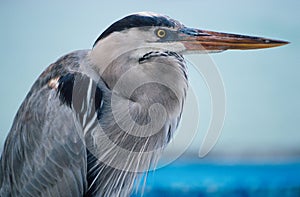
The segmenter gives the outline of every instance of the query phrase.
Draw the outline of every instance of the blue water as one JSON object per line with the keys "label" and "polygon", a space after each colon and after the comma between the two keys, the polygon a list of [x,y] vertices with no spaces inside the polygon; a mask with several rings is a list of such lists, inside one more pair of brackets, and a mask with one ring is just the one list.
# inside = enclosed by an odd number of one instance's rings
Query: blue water
{"label": "blue water", "polygon": [[[276,164],[237,164],[233,165],[223,164],[218,164],[176,163],[149,173],[143,195],[145,197],[169,197],[173,196],[186,197],[205,197],[209,196],[250,197],[300,197],[300,162],[292,162],[294,163]],[[134,197],[141,196],[142,191],[140,191],[133,195]]]}

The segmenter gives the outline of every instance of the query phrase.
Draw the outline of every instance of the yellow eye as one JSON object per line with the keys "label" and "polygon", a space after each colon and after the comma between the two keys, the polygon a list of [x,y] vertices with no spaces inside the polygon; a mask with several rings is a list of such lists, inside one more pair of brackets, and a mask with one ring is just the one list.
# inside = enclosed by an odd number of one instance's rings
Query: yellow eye
{"label": "yellow eye", "polygon": [[166,31],[162,29],[159,29],[156,34],[158,34],[156,35],[160,38],[162,38],[166,36]]}

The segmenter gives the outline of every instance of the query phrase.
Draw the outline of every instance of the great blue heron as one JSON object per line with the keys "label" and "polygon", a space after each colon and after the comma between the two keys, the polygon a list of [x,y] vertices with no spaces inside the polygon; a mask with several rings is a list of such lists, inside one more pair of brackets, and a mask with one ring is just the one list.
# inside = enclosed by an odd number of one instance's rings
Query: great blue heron
{"label": "great blue heron", "polygon": [[129,196],[139,175],[155,164],[160,154],[172,137],[180,119],[188,85],[186,69],[186,64],[182,55],[187,53],[223,51],[229,49],[255,49],[281,46],[288,42],[262,38],[200,30],[186,27],[181,23],[166,16],[146,12],[128,15],[114,23],[103,32],[96,41],[92,49],[72,52],[62,57],[46,69],[35,82],[18,111],[6,140],[1,158],[0,175],[0,196]]}

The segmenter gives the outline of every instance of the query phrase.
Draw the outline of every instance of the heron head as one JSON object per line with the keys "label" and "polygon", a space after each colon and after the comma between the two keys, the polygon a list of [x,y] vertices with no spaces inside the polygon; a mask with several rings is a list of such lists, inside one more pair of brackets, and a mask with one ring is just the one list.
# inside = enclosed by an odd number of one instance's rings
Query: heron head
{"label": "heron head", "polygon": [[139,48],[158,48],[184,54],[187,53],[212,52],[216,52],[232,49],[239,49],[243,50],[252,49],[269,48],[283,45],[289,43],[284,41],[269,39],[260,37],[248,36],[235,34],[223,33],[192,28],[187,27],[181,23],[167,16],[157,14],[148,12],[142,12],[127,16],[114,23],[109,27],[99,36],[94,45],[95,48],[102,45],[109,45],[122,51],[124,46],[127,50]]}

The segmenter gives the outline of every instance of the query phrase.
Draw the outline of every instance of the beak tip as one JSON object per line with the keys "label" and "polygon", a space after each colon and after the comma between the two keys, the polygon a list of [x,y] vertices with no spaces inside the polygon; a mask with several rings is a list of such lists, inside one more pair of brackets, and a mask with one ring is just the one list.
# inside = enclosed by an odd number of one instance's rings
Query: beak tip
{"label": "beak tip", "polygon": [[289,44],[291,43],[287,41],[277,40],[269,40],[267,39],[265,40],[266,48],[273,47],[277,47]]}
{"label": "beak tip", "polygon": [[290,44],[292,42],[286,41],[282,41],[282,45]]}
{"label": "beak tip", "polygon": [[267,40],[265,41],[266,43],[269,42],[273,43],[271,42],[281,44],[283,45],[288,44],[291,42],[280,40],[272,40],[274,41],[270,40]]}

